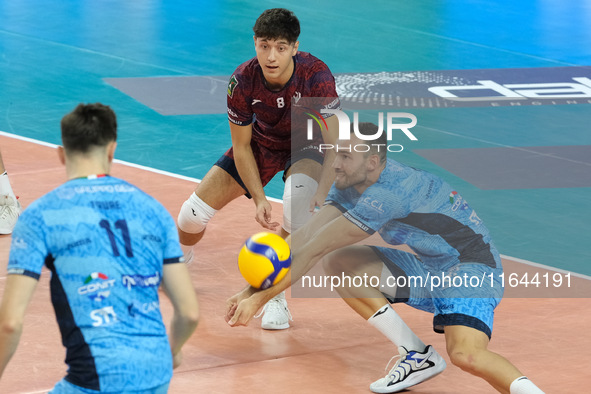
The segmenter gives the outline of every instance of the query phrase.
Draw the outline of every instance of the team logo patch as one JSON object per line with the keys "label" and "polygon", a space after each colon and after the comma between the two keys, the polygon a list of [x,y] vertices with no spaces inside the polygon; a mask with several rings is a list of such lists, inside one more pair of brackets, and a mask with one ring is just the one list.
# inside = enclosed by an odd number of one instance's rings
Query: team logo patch
{"label": "team logo patch", "polygon": [[227,93],[230,98],[232,98],[234,90],[238,84],[238,82],[235,76],[233,75],[230,79],[228,86]]}

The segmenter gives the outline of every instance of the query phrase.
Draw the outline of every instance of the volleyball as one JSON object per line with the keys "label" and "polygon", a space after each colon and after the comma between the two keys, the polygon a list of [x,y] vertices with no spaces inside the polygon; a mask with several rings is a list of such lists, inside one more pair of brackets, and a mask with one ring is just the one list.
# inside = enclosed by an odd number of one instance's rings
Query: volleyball
{"label": "volleyball", "polygon": [[238,263],[239,269],[242,275],[251,286],[260,289],[266,289],[280,281],[287,273],[291,264],[291,254],[289,246],[285,240],[275,233],[266,232],[262,232],[254,235],[247,239],[240,251],[238,258]]}

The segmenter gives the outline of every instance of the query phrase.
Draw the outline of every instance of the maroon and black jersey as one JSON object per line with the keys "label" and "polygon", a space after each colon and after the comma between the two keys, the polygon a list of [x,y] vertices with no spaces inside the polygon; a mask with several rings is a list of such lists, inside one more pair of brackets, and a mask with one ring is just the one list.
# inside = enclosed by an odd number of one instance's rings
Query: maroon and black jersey
{"label": "maroon and black jersey", "polygon": [[328,98],[336,98],[323,104],[328,108],[339,109],[340,105],[336,90],[334,78],[326,64],[309,53],[299,52],[293,57],[295,69],[292,76],[286,85],[279,91],[272,91],[266,87],[262,70],[256,57],[240,65],[231,77],[228,87],[228,96],[227,100],[229,121],[241,126],[252,124],[252,138],[254,142],[272,150],[291,150],[291,115],[292,97],[296,100],[305,97]]}

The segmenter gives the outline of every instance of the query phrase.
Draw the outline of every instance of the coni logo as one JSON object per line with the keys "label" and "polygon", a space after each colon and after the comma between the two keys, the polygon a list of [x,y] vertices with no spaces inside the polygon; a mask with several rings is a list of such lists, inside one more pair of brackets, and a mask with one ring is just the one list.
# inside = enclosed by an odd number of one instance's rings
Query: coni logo
{"label": "coni logo", "polygon": [[[351,130],[351,122],[349,117],[345,112],[335,109],[321,109],[319,113],[311,108],[305,108],[313,113],[307,112],[305,113],[313,119],[307,119],[307,140],[313,140],[313,120],[317,123],[320,128],[321,132],[328,129],[327,124],[322,114],[332,114],[337,116],[339,126],[338,135],[338,140],[343,141],[350,140]],[[388,140],[392,140],[393,130],[400,130],[412,141],[418,140],[409,130],[417,124],[417,120],[416,116],[410,113],[400,112],[388,112],[386,115],[386,131]],[[353,112],[353,131],[357,138],[364,141],[374,141],[381,137],[384,132],[384,112],[378,112],[378,128],[374,135],[362,134],[359,130],[359,117],[358,112]],[[320,151],[334,148],[337,152],[345,150],[350,152],[352,149],[358,152],[364,152],[369,151],[371,145],[365,144],[345,145],[319,144]],[[399,144],[392,144],[384,147],[390,152],[402,152],[403,146]],[[394,119],[409,119],[410,123],[394,123]],[[379,151],[382,144],[372,144],[372,146],[377,146]]]}

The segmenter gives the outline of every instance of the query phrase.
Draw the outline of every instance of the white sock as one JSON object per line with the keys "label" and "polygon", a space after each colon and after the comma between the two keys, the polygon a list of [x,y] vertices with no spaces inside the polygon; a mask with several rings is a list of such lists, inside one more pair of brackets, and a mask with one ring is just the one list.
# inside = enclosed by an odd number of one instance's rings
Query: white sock
{"label": "white sock", "polygon": [[0,195],[8,195],[16,200],[16,197],[11,187],[7,172],[5,171],[4,173],[0,175]]}
{"label": "white sock", "polygon": [[541,390],[532,382],[526,377],[522,376],[523,377],[518,378],[511,383],[510,388],[510,394],[543,394],[545,393]]}
{"label": "white sock", "polygon": [[391,341],[397,346],[404,346],[408,351],[413,350],[423,352],[426,347],[426,345],[421,341],[392,308],[389,304],[387,304],[379,309],[375,314],[368,319],[368,322],[375,327]]}
{"label": "white sock", "polygon": [[189,246],[190,245],[185,245],[181,243],[180,245],[183,253],[184,263],[186,264],[190,264],[192,261],[193,257],[192,248],[193,250],[193,245]]}

